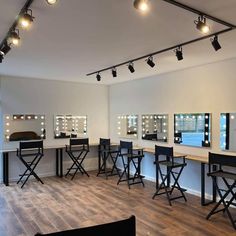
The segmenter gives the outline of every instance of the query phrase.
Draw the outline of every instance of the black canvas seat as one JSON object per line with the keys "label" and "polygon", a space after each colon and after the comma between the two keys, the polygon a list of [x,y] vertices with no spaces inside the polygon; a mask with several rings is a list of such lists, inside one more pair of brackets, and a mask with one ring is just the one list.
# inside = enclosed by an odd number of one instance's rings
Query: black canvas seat
{"label": "black canvas seat", "polygon": [[[173,153],[173,147],[169,147],[157,146],[156,144],[155,149],[155,160],[154,164],[156,164],[156,191],[153,196],[153,200],[155,197],[159,195],[166,194],[170,206],[172,205],[171,202],[172,201],[183,197],[186,202],[187,200],[184,193],[186,190],[182,188],[181,187],[178,181],[185,166],[187,165],[185,161],[185,156],[174,156]],[[174,189],[178,190],[180,194],[180,195],[173,197],[172,195],[174,191]],[[161,165],[166,167],[166,172],[165,174],[161,168]],[[173,178],[174,182],[172,186],[170,186],[171,177]],[[162,155],[165,159],[159,160]],[[161,180],[159,184],[159,175]],[[179,160],[178,162],[176,161]]]}
{"label": "black canvas seat", "polygon": [[[98,148],[98,171],[97,176],[104,174],[107,179],[109,175],[110,176],[119,175],[119,170],[116,165],[117,159],[119,154],[119,150],[118,145],[111,145],[110,140],[111,139],[106,139],[100,138],[100,140]],[[111,159],[112,165],[111,169],[107,169],[107,163],[109,158]]]}
{"label": "black canvas seat", "polygon": [[43,141],[35,141],[27,142],[29,141],[25,142],[21,142],[19,143],[19,147],[17,150],[17,155],[20,160],[24,165],[26,168],[26,170],[21,174],[19,179],[17,183],[18,185],[21,181],[22,183],[21,188],[23,188],[25,184],[26,184],[30,177],[30,176],[34,176],[35,178],[36,179],[43,184],[43,182],[36,173],[35,170],[41,159],[44,155],[43,145]]}
{"label": "black canvas seat", "polygon": [[[224,168],[231,167],[235,169],[236,165],[236,156],[231,156],[220,154],[209,153],[209,172],[207,175],[211,177],[214,185],[216,188],[216,190],[220,199],[207,216],[206,219],[210,219],[211,216],[217,213],[222,212],[227,214],[234,229],[236,229],[236,221],[233,217],[230,211],[230,206],[235,205],[234,201],[236,200],[236,170],[229,171]],[[224,189],[220,188],[218,181],[219,179],[223,181],[225,187]],[[212,171],[214,166],[216,166],[216,171]]]}
{"label": "black canvas seat", "polygon": [[[78,172],[79,171],[82,175],[85,174],[89,177],[89,175],[82,165],[84,160],[89,152],[89,139],[87,138],[78,138],[76,139],[70,139],[70,144],[68,145],[66,145],[66,153],[68,154],[72,161],[73,162],[70,168],[68,168],[68,170],[65,176],[67,176],[70,174],[72,174],[72,176],[71,180],[73,180],[75,176]],[[74,169],[74,173],[70,173],[73,171]]]}
{"label": "black canvas seat", "polygon": [[[133,146],[132,142],[120,141],[120,148],[119,155],[121,158],[122,163],[123,167],[123,171],[117,183],[117,185],[122,182],[126,181],[129,189],[131,185],[138,184],[142,184],[144,187],[144,184],[143,179],[144,177],[145,176],[141,175],[141,162],[144,156],[143,151],[143,149],[134,149]],[[132,176],[131,174],[131,168],[133,168],[134,172]]]}

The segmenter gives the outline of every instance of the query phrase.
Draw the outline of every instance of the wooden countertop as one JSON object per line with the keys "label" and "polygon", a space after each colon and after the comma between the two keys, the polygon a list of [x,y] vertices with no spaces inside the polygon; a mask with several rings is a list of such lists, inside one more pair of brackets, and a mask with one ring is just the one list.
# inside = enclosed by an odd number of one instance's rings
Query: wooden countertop
{"label": "wooden countertop", "polygon": [[[199,156],[190,154],[182,153],[175,152],[174,155],[177,156],[185,156],[186,160],[190,160],[204,163],[208,163],[208,156]],[[144,152],[151,153],[151,154],[155,154],[155,149],[153,148],[144,148]]]}

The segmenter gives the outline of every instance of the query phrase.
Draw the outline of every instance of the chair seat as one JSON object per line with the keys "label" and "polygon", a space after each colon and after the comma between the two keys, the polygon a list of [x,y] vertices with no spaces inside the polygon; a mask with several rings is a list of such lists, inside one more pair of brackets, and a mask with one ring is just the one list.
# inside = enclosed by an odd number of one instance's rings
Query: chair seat
{"label": "chair seat", "polygon": [[175,168],[182,167],[188,165],[185,163],[181,163],[169,161],[157,161],[159,162],[154,162],[155,164],[160,163],[158,164],[164,165],[168,167]]}
{"label": "chair seat", "polygon": [[212,172],[207,174],[209,176],[216,177],[220,177],[229,179],[236,180],[236,173],[233,173],[219,170],[219,171]]}

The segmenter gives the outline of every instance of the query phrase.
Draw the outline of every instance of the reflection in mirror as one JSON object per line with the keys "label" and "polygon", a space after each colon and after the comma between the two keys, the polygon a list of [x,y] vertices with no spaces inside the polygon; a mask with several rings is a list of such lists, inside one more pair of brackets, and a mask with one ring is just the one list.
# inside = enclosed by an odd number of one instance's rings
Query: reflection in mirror
{"label": "reflection in mirror", "polygon": [[194,114],[175,114],[174,117],[174,123],[175,121],[174,129],[175,127],[174,134],[174,142],[178,144],[194,146],[199,147],[210,147],[211,134],[210,129],[211,131],[211,115],[208,113],[198,113]]}
{"label": "reflection in mirror", "polygon": [[142,139],[146,140],[150,140],[163,142],[167,142],[168,136],[168,115],[160,115],[157,114],[153,115],[142,115]]}
{"label": "reflection in mirror", "polygon": [[118,136],[123,138],[136,139],[137,139],[138,133],[138,116],[136,115],[125,115],[123,116],[118,116]]}
{"label": "reflection in mirror", "polygon": [[45,115],[19,114],[15,114],[17,115],[5,115],[4,118],[4,140],[8,142],[9,141],[15,141],[32,140],[46,139],[45,120]]}
{"label": "reflection in mirror", "polygon": [[220,117],[220,146],[222,150],[235,151],[236,151],[236,113],[222,113]]}
{"label": "reflection in mirror", "polygon": [[57,138],[73,138],[84,137],[87,133],[87,116],[83,116],[65,115],[58,115],[54,116],[54,137]]}

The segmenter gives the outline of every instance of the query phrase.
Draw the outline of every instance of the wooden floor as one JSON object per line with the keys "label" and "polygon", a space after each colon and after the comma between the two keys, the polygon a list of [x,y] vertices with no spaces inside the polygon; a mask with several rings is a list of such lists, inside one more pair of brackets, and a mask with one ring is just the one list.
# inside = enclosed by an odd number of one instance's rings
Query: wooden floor
{"label": "wooden floor", "polygon": [[236,231],[232,228],[227,217],[220,213],[214,216],[211,220],[207,221],[205,218],[212,206],[204,207],[200,206],[200,198],[187,194],[188,202],[186,203],[182,200],[175,200],[172,207],[169,206],[164,195],[152,200],[152,195],[154,191],[154,184],[147,181],[144,189],[141,185],[132,186],[130,191],[125,183],[116,186],[117,177],[110,177],[107,181],[102,177],[97,177],[92,172],[90,178],[78,175],[72,182],[69,178],[60,179],[56,177],[44,178],[44,185],[32,180],[28,182],[23,190],[15,183],[11,183],[10,187],[0,186],[0,236],[4,236],[33,235],[37,232],[46,233],[87,226],[110,222],[122,219],[127,218],[131,215],[136,215],[137,225],[137,236],[180,235],[215,235],[236,235]]}

